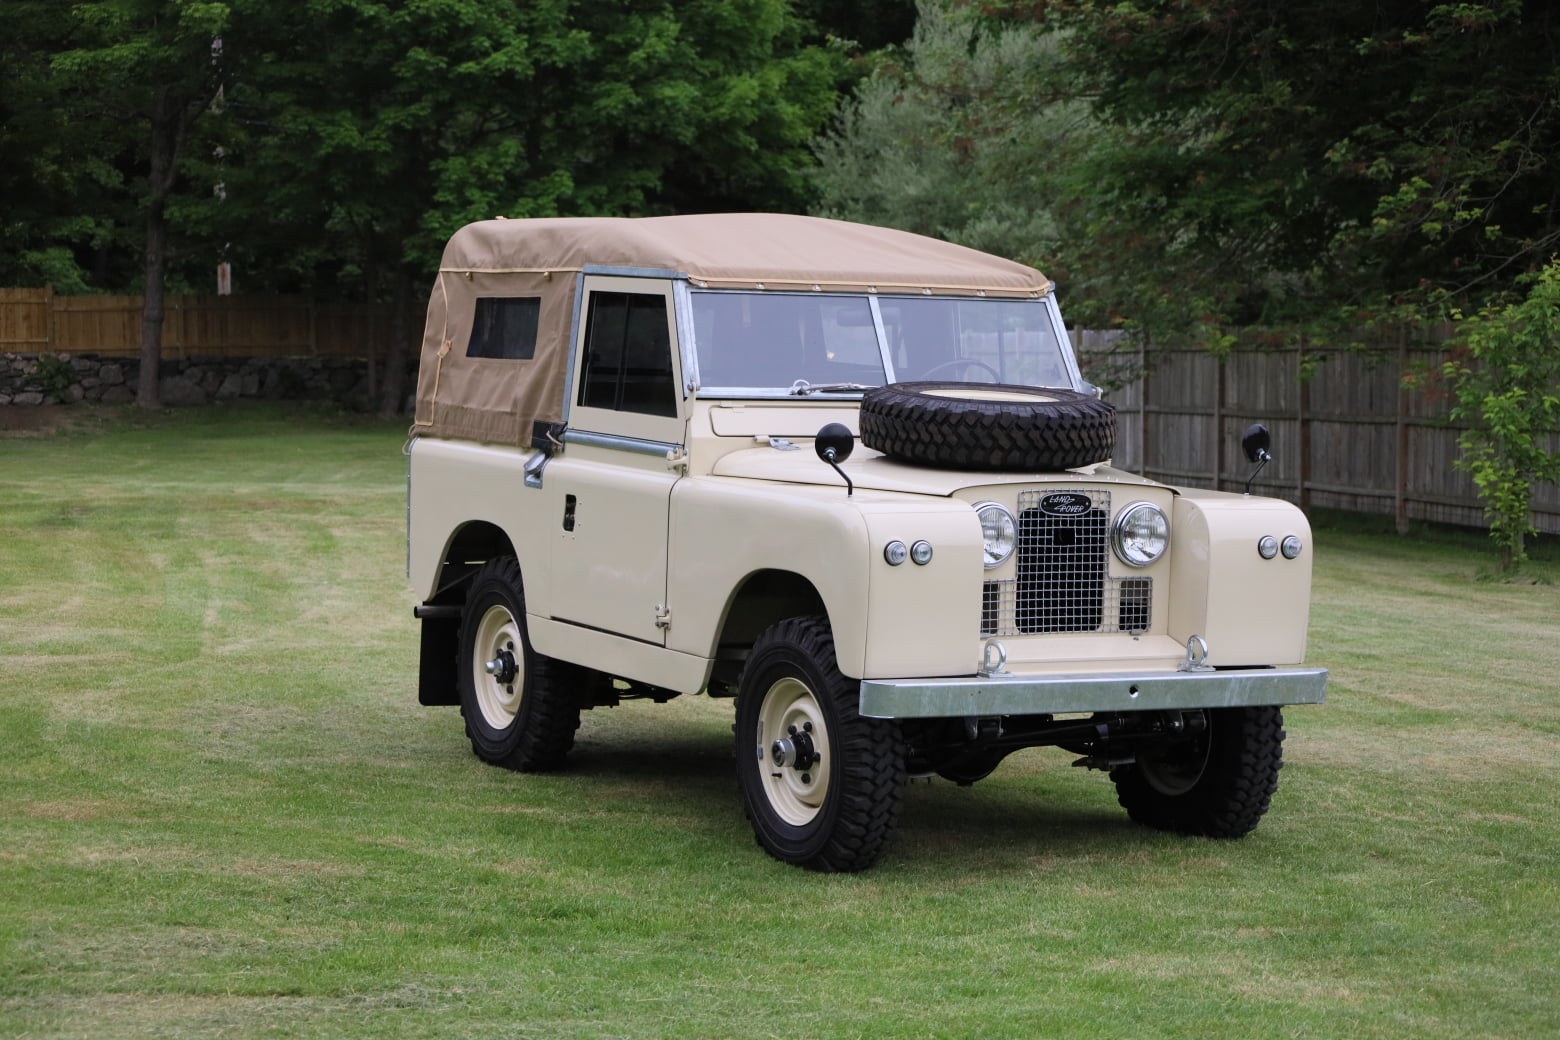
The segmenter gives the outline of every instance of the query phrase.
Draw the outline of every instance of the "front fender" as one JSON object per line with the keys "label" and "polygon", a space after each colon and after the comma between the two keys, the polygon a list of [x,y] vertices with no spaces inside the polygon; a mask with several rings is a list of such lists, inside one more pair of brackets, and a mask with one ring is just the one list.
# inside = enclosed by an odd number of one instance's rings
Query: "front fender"
{"label": "front fender", "polygon": [[[974,669],[980,611],[981,539],[978,519],[966,503],[944,498],[866,491],[848,497],[840,487],[798,485],[729,477],[692,477],[679,482],[672,492],[668,596],[674,615],[667,646],[688,653],[713,658],[723,618],[733,592],[755,571],[778,570],[801,575],[817,590],[830,618],[840,670],[852,678],[966,674]],[[933,545],[933,559],[924,566],[908,561],[896,567],[885,561],[882,548],[895,539],[909,546],[922,539]]]}

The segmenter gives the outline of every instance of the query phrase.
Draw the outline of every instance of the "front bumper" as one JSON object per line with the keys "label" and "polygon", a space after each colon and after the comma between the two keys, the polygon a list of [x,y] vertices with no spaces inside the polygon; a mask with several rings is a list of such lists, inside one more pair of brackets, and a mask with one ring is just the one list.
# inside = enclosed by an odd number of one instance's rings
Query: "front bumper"
{"label": "front bumper", "polygon": [[1212,670],[1129,673],[1082,673],[1035,676],[1002,674],[987,677],[929,678],[861,680],[859,714],[875,718],[929,718],[1219,708],[1325,702],[1326,668],[1279,667]]}

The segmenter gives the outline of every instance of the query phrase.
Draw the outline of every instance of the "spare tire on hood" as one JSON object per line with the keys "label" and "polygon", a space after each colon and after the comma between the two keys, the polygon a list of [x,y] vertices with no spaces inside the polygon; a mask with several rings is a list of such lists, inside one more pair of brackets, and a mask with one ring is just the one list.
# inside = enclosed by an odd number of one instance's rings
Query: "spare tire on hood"
{"label": "spare tire on hood", "polygon": [[861,442],[868,447],[906,462],[949,469],[1053,471],[1078,468],[1110,459],[1115,441],[1115,407],[1094,397],[1068,389],[953,382],[903,382],[875,388],[864,393],[860,413]]}

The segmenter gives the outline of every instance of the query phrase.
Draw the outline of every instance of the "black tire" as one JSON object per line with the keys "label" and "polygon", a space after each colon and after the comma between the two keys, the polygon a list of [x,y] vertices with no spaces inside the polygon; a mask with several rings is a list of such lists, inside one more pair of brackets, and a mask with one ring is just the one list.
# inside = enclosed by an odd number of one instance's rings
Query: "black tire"
{"label": "black tire", "polygon": [[[489,561],[476,575],[468,594],[460,632],[458,674],[461,710],[474,754],[489,764],[526,772],[554,770],[562,766],[580,722],[580,708],[566,687],[572,669],[533,650],[526,631],[523,589],[517,560],[508,557]],[[491,661],[501,662],[504,668],[494,675],[485,666]]]}
{"label": "black tire", "polygon": [[[906,780],[904,750],[897,722],[860,717],[858,713],[859,685],[839,673],[830,626],[824,618],[792,618],[767,629],[755,643],[740,681],[734,728],[739,789],[758,844],[778,860],[824,873],[866,870],[879,859],[897,820]],[[792,747],[776,751],[780,741],[790,740]]]}
{"label": "black tire", "polygon": [[1115,408],[1109,403],[1072,390],[1009,385],[948,382],[904,382],[875,388],[864,393],[859,414],[862,444],[903,461],[948,469],[1050,471],[1079,468],[1109,459],[1115,444]]}
{"label": "black tire", "polygon": [[1223,839],[1239,838],[1251,832],[1268,810],[1282,764],[1283,731],[1281,708],[1271,706],[1208,710],[1206,730],[1195,737],[1140,752],[1133,764],[1111,770],[1119,801],[1134,821],[1160,830]]}

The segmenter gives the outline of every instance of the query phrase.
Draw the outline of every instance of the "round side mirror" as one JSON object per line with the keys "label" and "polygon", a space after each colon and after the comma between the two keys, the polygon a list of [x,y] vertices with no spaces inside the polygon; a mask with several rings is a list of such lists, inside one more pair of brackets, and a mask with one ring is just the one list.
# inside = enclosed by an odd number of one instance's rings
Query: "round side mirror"
{"label": "round side mirror", "polygon": [[1262,423],[1255,423],[1248,427],[1242,437],[1241,443],[1242,449],[1248,461],[1255,463],[1268,458],[1268,450],[1271,444],[1271,436],[1267,428]]}
{"label": "round side mirror", "polygon": [[840,463],[848,459],[854,449],[854,438],[848,427],[840,423],[832,422],[823,426],[816,435],[815,450],[821,460],[836,464]]}

